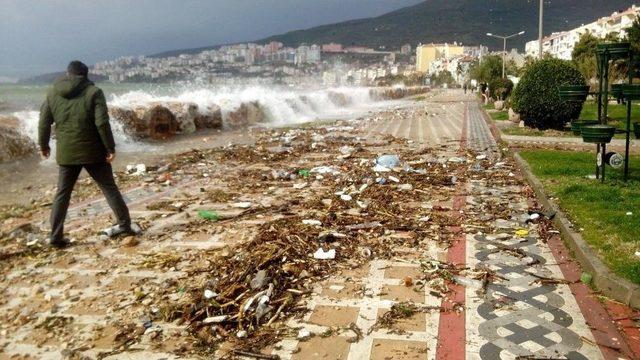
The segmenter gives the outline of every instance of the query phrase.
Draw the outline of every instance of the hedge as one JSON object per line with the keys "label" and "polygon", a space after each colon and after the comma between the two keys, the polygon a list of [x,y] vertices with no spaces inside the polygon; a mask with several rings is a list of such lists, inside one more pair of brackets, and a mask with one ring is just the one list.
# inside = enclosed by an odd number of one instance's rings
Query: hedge
{"label": "hedge", "polygon": [[570,61],[555,59],[544,59],[531,64],[527,69],[513,92],[512,99],[512,105],[515,111],[519,113],[526,126],[541,129],[563,129],[566,123],[579,117],[583,104],[582,102],[566,102],[560,99],[558,92],[559,87],[563,85],[586,85],[585,78]]}
{"label": "hedge", "polygon": [[513,82],[511,80],[504,78],[496,78],[489,83],[489,87],[491,92],[492,97],[498,100],[506,100],[510,96],[514,86]]}

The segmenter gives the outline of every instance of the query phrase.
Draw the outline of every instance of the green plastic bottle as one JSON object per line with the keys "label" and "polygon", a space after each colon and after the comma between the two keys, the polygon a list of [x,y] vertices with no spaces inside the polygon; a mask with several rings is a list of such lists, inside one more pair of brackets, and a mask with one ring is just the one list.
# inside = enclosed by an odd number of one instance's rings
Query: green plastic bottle
{"label": "green plastic bottle", "polygon": [[200,210],[199,209],[198,214],[202,219],[214,221],[218,221],[219,219],[220,218],[218,213],[214,211],[208,210]]}
{"label": "green plastic bottle", "polygon": [[310,176],[310,171],[306,169],[302,169],[298,171],[298,175],[303,177],[306,178]]}

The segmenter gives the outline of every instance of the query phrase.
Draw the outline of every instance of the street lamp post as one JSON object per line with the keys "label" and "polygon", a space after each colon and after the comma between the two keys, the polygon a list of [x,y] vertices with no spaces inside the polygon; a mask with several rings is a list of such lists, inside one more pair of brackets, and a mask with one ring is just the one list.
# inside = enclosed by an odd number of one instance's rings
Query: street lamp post
{"label": "street lamp post", "polygon": [[542,59],[543,57],[543,22],[544,4],[544,0],[539,0],[539,58]]}
{"label": "street lamp post", "polygon": [[505,78],[505,66],[506,60],[505,62],[506,54],[506,43],[507,39],[522,35],[526,32],[525,31],[521,31],[521,32],[507,36],[503,36],[495,35],[491,33],[487,33],[487,36],[498,38],[503,40],[503,46],[502,65],[502,78]]}

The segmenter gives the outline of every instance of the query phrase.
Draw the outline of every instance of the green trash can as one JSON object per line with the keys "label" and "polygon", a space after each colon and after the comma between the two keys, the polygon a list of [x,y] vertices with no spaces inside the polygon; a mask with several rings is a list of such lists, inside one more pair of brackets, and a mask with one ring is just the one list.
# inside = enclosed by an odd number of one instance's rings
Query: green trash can
{"label": "green trash can", "polygon": [[571,131],[572,131],[574,135],[581,135],[581,130],[583,126],[587,126],[600,124],[599,123],[599,121],[595,120],[576,120],[571,122]]}
{"label": "green trash can", "polygon": [[613,96],[618,100],[622,100],[623,98],[623,88],[625,84],[613,84],[611,87],[611,95]]}
{"label": "green trash can", "polygon": [[565,101],[576,101],[581,102],[585,101],[588,95],[589,91],[589,86],[581,85],[563,85],[565,86],[560,86],[558,92],[561,99]]}
{"label": "green trash can", "polygon": [[622,95],[625,100],[636,101],[640,100],[640,84],[627,84],[622,86]]}
{"label": "green trash can", "polygon": [[615,133],[616,129],[614,126],[606,125],[590,125],[581,127],[581,132],[584,142],[602,144],[609,143],[613,137]]}
{"label": "green trash can", "polygon": [[603,56],[606,52],[609,56],[610,60],[624,59],[629,57],[630,49],[630,43],[626,42],[622,42],[618,43],[603,43],[597,44],[596,53],[599,56]]}

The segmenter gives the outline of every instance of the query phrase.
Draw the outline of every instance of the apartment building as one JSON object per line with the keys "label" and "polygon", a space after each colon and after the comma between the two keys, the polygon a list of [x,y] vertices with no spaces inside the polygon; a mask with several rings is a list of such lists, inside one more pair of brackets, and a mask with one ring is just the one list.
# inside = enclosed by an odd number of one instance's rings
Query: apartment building
{"label": "apartment building", "polygon": [[428,73],[432,62],[439,59],[445,59],[463,55],[464,53],[464,47],[456,43],[452,44],[444,43],[446,44],[433,44],[419,45],[416,49],[416,71],[424,73]]}
{"label": "apartment building", "polygon": [[[579,40],[582,35],[588,32],[598,38],[603,38],[609,34],[614,33],[618,33],[622,38],[627,36],[626,30],[632,26],[634,22],[640,14],[640,6],[633,5],[625,11],[615,12],[609,16],[601,18],[593,22],[571,30],[555,33],[543,38],[543,52],[547,53],[556,58],[568,60],[572,59],[572,53],[575,45]],[[526,43],[526,55],[534,57],[539,57],[539,40],[534,40]]]}

